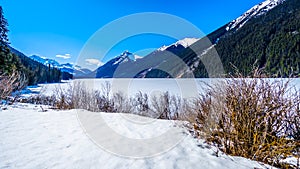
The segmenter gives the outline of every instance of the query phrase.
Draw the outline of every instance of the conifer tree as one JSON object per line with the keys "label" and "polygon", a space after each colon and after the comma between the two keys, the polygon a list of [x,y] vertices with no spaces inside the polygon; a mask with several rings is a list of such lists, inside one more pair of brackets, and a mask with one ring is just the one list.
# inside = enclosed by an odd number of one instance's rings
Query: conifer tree
{"label": "conifer tree", "polygon": [[5,47],[6,49],[9,43],[8,36],[8,34],[7,36],[9,29],[8,31],[7,25],[8,27],[8,23],[5,17],[4,16],[3,9],[1,5],[0,8],[0,46],[2,51]]}
{"label": "conifer tree", "polygon": [[0,6],[0,72],[1,74],[4,73],[10,72],[10,68],[12,68],[12,63],[11,65],[12,60],[12,56],[8,47],[9,42],[7,32],[8,34],[8,27],[7,29],[8,24],[7,21],[4,16],[2,6]]}

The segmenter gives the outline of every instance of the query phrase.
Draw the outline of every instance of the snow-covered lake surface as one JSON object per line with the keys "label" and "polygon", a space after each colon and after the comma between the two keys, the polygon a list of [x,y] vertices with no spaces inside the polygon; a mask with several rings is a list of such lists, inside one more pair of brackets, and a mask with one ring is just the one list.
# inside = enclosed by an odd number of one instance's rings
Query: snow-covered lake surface
{"label": "snow-covered lake surface", "polygon": [[[116,168],[145,169],[149,168],[160,169],[177,169],[188,168],[192,169],[209,168],[237,168],[242,169],[265,168],[266,166],[244,158],[227,156],[221,153],[216,157],[216,148],[211,147],[204,143],[200,140],[196,140],[185,132],[180,133],[185,137],[171,149],[162,153],[146,158],[130,158],[111,153],[97,145],[88,137],[77,118],[77,110],[62,111],[50,110],[42,112],[40,106],[28,104],[16,104],[18,105],[8,106],[7,110],[0,111],[0,169],[13,168],[38,169],[43,168],[79,168],[91,168],[112,169]],[[142,128],[138,131],[134,130],[142,137],[148,137],[157,134],[158,131],[176,127],[172,121],[157,120],[155,126]],[[97,114],[105,117],[110,121],[110,125],[118,128],[120,125],[119,121],[125,116],[136,116],[125,114],[121,117],[119,114],[99,113]],[[135,126],[133,124],[122,126],[124,128],[119,132],[130,133]],[[106,135],[102,135],[103,139],[110,138]],[[107,143],[112,140],[106,139]],[[184,130],[178,127],[179,131]],[[117,145],[118,142],[111,142]],[[112,144],[110,146],[119,146]],[[46,109],[48,107],[42,106]]]}
{"label": "snow-covered lake surface", "polygon": [[[199,93],[203,92],[207,86],[207,84],[212,85],[218,83],[222,84],[224,79],[78,79],[76,80],[66,81],[63,83],[45,84],[41,84],[37,86],[33,86],[28,88],[27,92],[28,92],[27,96],[33,93],[46,95],[50,96],[50,95],[54,94],[55,89],[59,88],[66,89],[71,85],[75,83],[81,82],[83,84],[88,88],[92,90],[101,90],[103,85],[107,82],[111,83],[111,88],[112,92],[121,92],[130,96],[134,95],[140,91],[141,91],[150,95],[164,92],[168,91],[172,94],[180,96],[184,98],[190,98],[197,97]],[[300,79],[292,79],[290,85],[294,86],[298,89],[300,89]],[[268,80],[273,81],[276,79],[265,79]],[[26,93],[22,95],[26,97]],[[288,79],[283,79],[284,82]]]}
{"label": "snow-covered lake surface", "polygon": [[66,81],[63,83],[45,84],[41,84],[37,86],[33,86],[28,88],[29,89],[28,94],[36,93],[40,93],[48,96],[52,95],[57,88],[67,89],[71,85],[75,84],[79,82],[85,85],[88,89],[95,90],[102,90],[102,86],[108,82],[111,84],[111,88],[112,92],[121,92],[130,96],[135,94],[141,91],[148,94],[154,94],[158,92],[165,92],[167,91],[173,94],[178,95],[185,97],[194,97],[201,88],[203,86],[203,82],[211,82],[210,80],[200,79],[202,80],[188,79],[131,79],[78,79],[76,80]]}

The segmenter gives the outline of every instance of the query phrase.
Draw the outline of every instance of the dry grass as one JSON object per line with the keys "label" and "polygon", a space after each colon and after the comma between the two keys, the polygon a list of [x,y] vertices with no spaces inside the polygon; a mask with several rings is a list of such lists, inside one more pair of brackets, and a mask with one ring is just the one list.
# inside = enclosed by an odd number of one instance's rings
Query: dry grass
{"label": "dry grass", "polygon": [[205,138],[209,142],[216,145],[225,153],[236,156],[240,156],[267,163],[275,166],[284,168],[287,167],[295,168],[297,167],[281,163],[281,159],[290,156],[297,156],[299,159],[299,128],[300,124],[299,107],[300,103],[299,92],[295,90],[293,92],[289,87],[290,81],[264,79],[259,71],[255,70],[253,76],[245,78],[237,73],[234,78],[225,79],[222,83],[207,87],[210,89],[205,94],[201,94],[199,98],[195,100],[193,105],[190,111],[196,113],[196,119],[191,121],[193,127],[193,131],[197,137]]}
{"label": "dry grass", "polygon": [[172,95],[167,92],[157,96],[150,97],[148,94],[140,92],[136,93],[134,96],[130,97],[120,92],[112,93],[111,88],[111,84],[107,82],[103,84],[101,90],[89,90],[83,82],[74,82],[67,87],[69,88],[62,88],[59,86],[56,87],[53,96],[45,96],[42,94],[28,98],[22,101],[23,102],[31,103],[36,104],[44,104],[53,106],[53,108],[62,110],[69,109],[83,109],[95,112],[111,112],[130,113],[154,118],[167,119],[178,119],[179,114],[183,114],[183,106],[184,100],[177,96]]}

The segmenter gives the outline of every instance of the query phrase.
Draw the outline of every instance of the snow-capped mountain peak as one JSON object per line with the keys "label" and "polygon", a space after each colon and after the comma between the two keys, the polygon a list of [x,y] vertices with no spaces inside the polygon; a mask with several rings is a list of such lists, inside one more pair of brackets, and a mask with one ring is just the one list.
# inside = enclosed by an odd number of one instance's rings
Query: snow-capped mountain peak
{"label": "snow-capped mountain peak", "polygon": [[161,47],[158,49],[156,50],[160,51],[164,51],[170,47],[173,46],[178,47],[180,45],[184,47],[185,48],[189,47],[190,46],[195,43],[195,42],[199,40],[198,38],[185,38],[183,39],[178,41],[172,44],[167,46],[165,45]]}
{"label": "snow-capped mountain peak", "polygon": [[199,40],[198,38],[185,38],[181,40],[180,40],[175,43],[175,46],[181,45],[185,47],[186,48],[190,46],[195,43],[195,42]]}
{"label": "snow-capped mountain peak", "polygon": [[117,56],[114,60],[114,63],[111,65],[117,65],[124,62],[128,62],[130,60],[135,61],[135,58],[133,54],[126,50],[127,51],[124,51],[121,55]]}
{"label": "snow-capped mountain peak", "polygon": [[226,28],[227,31],[234,29],[238,29],[242,27],[248,21],[252,18],[258,16],[262,15],[264,14],[278,5],[284,2],[286,0],[267,0],[263,2],[257,5],[256,5],[250,9],[242,15],[236,19],[231,22]]}

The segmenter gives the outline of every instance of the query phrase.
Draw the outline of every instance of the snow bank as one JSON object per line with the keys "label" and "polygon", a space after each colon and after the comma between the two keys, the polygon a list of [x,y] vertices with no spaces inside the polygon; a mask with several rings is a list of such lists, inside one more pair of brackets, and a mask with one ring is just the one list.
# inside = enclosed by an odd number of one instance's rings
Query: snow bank
{"label": "snow bank", "polygon": [[[219,157],[216,156],[216,149],[209,146],[202,141],[198,141],[190,136],[183,132],[184,139],[172,149],[164,153],[152,157],[139,159],[133,158],[127,158],[109,153],[98,146],[86,135],[77,118],[77,110],[61,111],[49,110],[43,113],[41,107],[28,104],[19,104],[12,106],[8,106],[8,110],[0,111],[0,168],[28,168],[32,169],[49,168],[101,168],[105,169],[116,168],[135,168],[140,169],[155,168],[159,169],[178,168],[178,169],[187,168],[195,169],[200,168],[237,168],[241,169],[254,168],[266,168],[257,162],[251,161],[247,159],[238,157],[232,157],[219,153]],[[134,115],[122,114],[113,114],[97,113],[104,117],[114,129],[124,134],[134,137],[144,138],[156,136],[160,129],[172,128],[176,127],[172,121],[156,120],[153,126],[143,127],[137,129],[136,123],[132,122],[118,122],[134,118],[142,118]],[[108,137],[103,134],[103,138]]]}

